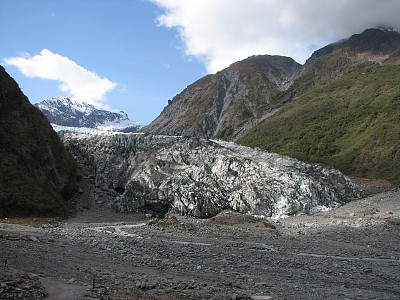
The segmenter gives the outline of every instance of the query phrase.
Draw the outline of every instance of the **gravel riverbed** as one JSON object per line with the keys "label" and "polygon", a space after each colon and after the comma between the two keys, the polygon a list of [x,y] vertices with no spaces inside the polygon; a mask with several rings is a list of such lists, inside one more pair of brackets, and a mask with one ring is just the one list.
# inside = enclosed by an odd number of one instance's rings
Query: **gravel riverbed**
{"label": "gravel riverbed", "polygon": [[193,219],[170,215],[163,219],[154,219],[143,214],[116,214],[101,205],[96,205],[73,218],[36,227],[30,227],[0,223],[0,299],[26,298],[30,299],[241,299],[400,299],[400,191],[388,191],[352,202],[334,210],[276,220],[258,218],[226,211],[210,219]]}

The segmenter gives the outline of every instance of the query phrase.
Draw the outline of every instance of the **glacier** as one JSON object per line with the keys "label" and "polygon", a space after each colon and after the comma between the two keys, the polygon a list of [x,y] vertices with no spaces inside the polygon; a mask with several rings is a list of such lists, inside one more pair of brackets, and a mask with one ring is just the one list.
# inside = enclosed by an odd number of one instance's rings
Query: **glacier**
{"label": "glacier", "polygon": [[278,217],[303,213],[313,213],[321,207],[334,207],[362,196],[359,187],[338,170],[318,164],[310,164],[285,156],[262,150],[237,145],[233,143],[189,137],[145,135],[135,134],[87,132],[70,132],[64,131],[59,133],[66,147],[94,178],[96,186],[104,190],[114,191],[115,196],[111,204],[116,211],[127,213],[142,211],[157,216],[162,216],[169,212],[200,218],[211,217],[225,210],[229,210],[267,217]]}

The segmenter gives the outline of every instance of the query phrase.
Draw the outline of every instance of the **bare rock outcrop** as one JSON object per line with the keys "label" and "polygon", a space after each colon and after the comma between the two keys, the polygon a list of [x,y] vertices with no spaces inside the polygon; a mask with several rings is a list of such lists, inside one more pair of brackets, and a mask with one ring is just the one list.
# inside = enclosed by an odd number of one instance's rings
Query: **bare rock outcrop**
{"label": "bare rock outcrop", "polygon": [[270,105],[270,98],[279,91],[286,90],[300,73],[301,65],[290,58],[281,56],[260,55],[250,57],[242,61],[234,63],[229,67],[213,75],[207,75],[189,86],[171,100],[161,113],[152,123],[140,130],[148,134],[161,135],[170,135],[193,136],[203,138],[216,138],[226,140],[236,140],[241,137],[262,120],[276,111],[276,107]]}

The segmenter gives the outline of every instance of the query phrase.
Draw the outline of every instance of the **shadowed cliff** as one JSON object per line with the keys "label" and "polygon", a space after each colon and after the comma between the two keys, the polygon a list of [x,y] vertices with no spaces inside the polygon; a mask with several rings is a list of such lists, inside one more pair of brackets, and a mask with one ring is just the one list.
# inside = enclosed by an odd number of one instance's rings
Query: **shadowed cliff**
{"label": "shadowed cliff", "polygon": [[77,166],[69,152],[65,149],[58,136],[53,130],[45,116],[29,102],[28,98],[22,93],[17,83],[7,73],[4,68],[0,66],[0,192],[0,215],[4,217],[11,216],[62,216],[68,214],[71,208],[70,200],[76,189],[76,172]]}

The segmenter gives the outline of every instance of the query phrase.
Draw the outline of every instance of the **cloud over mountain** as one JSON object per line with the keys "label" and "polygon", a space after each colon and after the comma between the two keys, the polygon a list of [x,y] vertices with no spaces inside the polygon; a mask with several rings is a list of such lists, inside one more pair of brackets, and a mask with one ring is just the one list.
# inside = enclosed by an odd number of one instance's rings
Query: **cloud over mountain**
{"label": "cloud over mountain", "polygon": [[255,54],[276,54],[289,56],[302,63],[308,58],[313,51],[327,44],[349,36],[368,28],[380,26],[389,26],[400,30],[400,1],[394,0],[339,0],[335,1],[327,0],[270,0],[266,1],[258,0],[205,0],[199,1],[177,0],[150,0],[165,10],[157,19],[159,25],[178,29],[179,35],[185,46],[186,54],[195,56],[203,60],[209,72],[216,72],[234,62]]}
{"label": "cloud over mountain", "polygon": [[105,94],[115,88],[117,84],[105,78],[101,78],[95,73],[84,68],[68,58],[54,53],[47,49],[43,49],[39,55],[29,56],[12,57],[4,59],[5,64],[16,66],[22,74],[28,77],[54,80],[61,81],[60,90],[68,94],[69,97],[78,101],[83,101],[94,105],[103,106]]}

